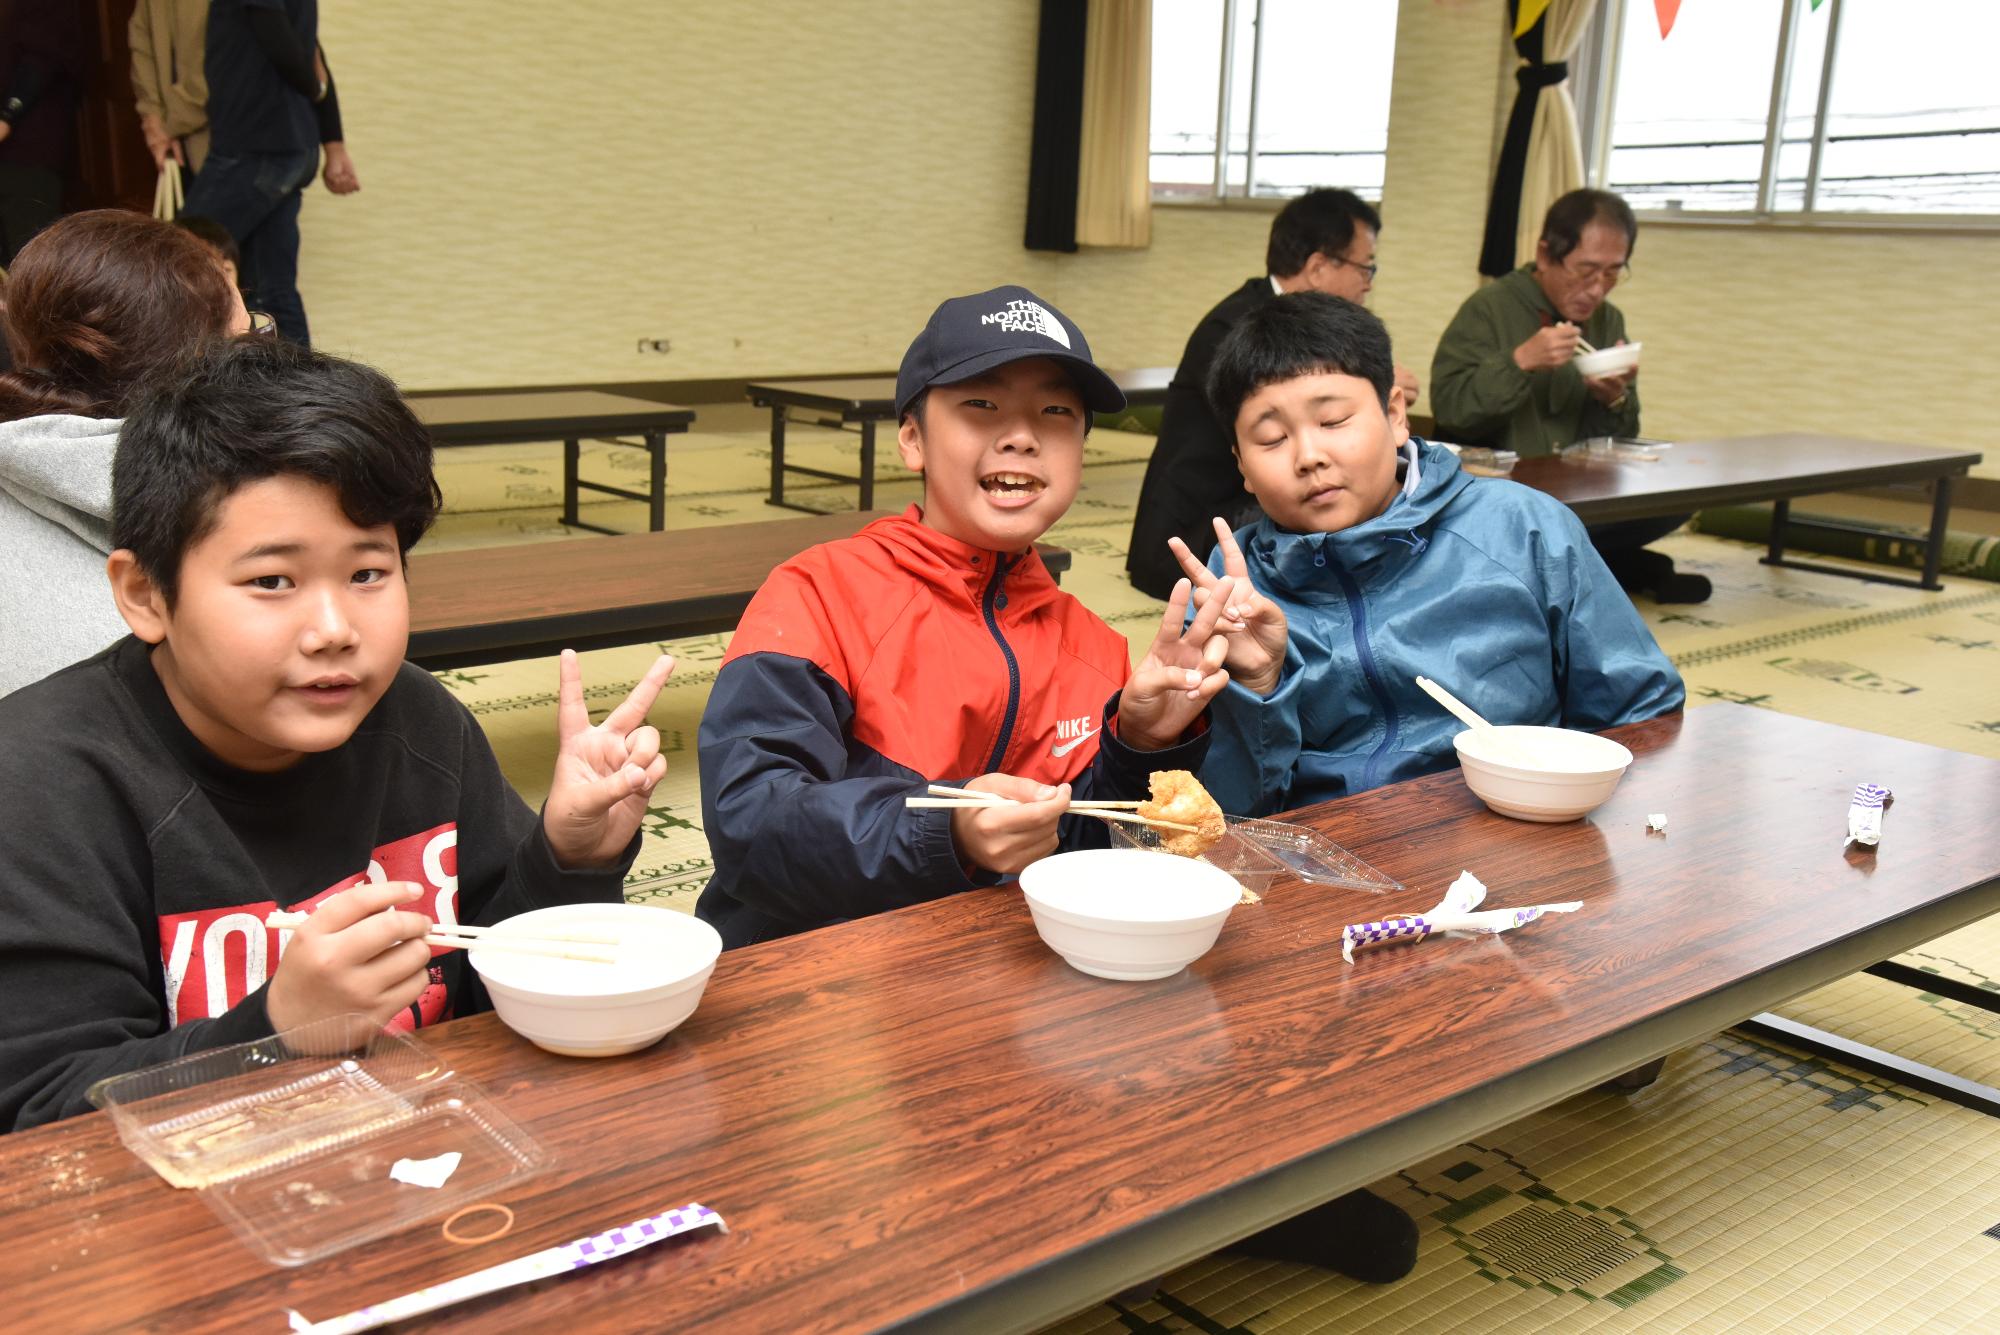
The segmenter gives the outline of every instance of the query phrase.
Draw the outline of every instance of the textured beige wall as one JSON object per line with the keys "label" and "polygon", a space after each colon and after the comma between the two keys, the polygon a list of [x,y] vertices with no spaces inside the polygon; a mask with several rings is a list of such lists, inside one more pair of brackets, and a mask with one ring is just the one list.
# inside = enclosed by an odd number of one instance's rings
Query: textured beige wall
{"label": "textured beige wall", "polygon": [[[323,25],[363,190],[349,199],[308,192],[301,280],[319,343],[378,363],[413,387],[693,377],[892,366],[939,297],[1008,281],[1046,282],[1051,262],[1021,249],[1036,23],[1034,3],[938,4],[931,0],[749,0],[665,4],[644,0],[427,0],[423,5],[368,1],[324,7]],[[671,339],[670,355],[636,353],[641,336]]]}
{"label": "textured beige wall", "polygon": [[[1021,249],[1036,34],[1035,0],[737,0],[675,5],[613,0],[433,0],[421,5],[371,1],[327,7],[322,17],[365,190],[344,200],[309,191],[302,282],[320,343],[379,363],[412,387],[686,378],[890,367],[940,297],[1015,280],[1064,306],[1110,365],[1171,364],[1198,316],[1259,266],[1270,214],[1258,208],[1157,210],[1151,249],[1048,257]],[[1618,295],[1647,351],[1647,429],[1664,434],[1725,434],[1798,427],[1980,446],[2000,404],[1987,350],[2000,345],[2000,237],[1653,226],[1640,240],[1638,281]],[[1495,124],[1511,81],[1498,0],[1401,0],[1376,308],[1391,326],[1401,359],[1425,372],[1438,334],[1473,283]],[[639,338],[671,338],[671,355],[636,353]]]}

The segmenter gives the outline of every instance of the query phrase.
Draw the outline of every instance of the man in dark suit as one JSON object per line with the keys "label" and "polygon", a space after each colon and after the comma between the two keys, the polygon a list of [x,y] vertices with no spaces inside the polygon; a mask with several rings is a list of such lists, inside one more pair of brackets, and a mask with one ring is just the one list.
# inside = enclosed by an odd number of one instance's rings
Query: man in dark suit
{"label": "man in dark suit", "polygon": [[[1191,335],[1168,391],[1160,431],[1142,486],[1125,566],[1134,586],[1155,597],[1166,599],[1182,572],[1167,543],[1177,535],[1204,561],[1216,541],[1211,519],[1219,515],[1237,526],[1255,504],[1244,490],[1234,457],[1232,432],[1215,418],[1207,403],[1205,387],[1211,363],[1225,335],[1249,312],[1284,293],[1313,290],[1364,303],[1378,268],[1374,259],[1381,223],[1377,211],[1349,190],[1321,188],[1292,199],[1274,219],[1267,246],[1266,276],[1251,278],[1208,312]],[[1395,375],[1407,410],[1419,391],[1414,375],[1398,364]]]}

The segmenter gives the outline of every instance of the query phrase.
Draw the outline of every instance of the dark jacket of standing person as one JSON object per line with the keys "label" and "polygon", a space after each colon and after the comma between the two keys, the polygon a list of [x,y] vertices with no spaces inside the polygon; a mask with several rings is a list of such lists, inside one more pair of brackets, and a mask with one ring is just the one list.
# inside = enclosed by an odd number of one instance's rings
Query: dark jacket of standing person
{"label": "dark jacket of standing person", "polygon": [[82,0],[0,0],[0,237],[0,267],[8,266],[28,239],[60,214],[63,179],[75,157],[77,109],[87,56],[82,17]]}

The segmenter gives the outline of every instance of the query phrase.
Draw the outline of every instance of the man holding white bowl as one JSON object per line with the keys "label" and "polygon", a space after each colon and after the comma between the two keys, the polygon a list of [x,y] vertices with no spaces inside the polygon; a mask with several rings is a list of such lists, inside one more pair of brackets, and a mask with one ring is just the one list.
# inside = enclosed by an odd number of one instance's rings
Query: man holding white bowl
{"label": "man holding white bowl", "polygon": [[[1563,195],[1549,208],[1533,260],[1469,296],[1443,335],[1434,356],[1431,387],[1437,437],[1459,443],[1507,449],[1532,458],[1593,437],[1631,437],[1640,429],[1637,344],[1627,353],[1624,315],[1608,298],[1613,287],[1630,276],[1630,255],[1636,240],[1637,220],[1622,197],[1588,188]],[[1623,588],[1651,593],[1658,603],[1706,601],[1712,589],[1704,576],[1676,572],[1670,558],[1645,546],[1677,529],[1689,516],[1681,515],[1592,526],[1592,541]]]}

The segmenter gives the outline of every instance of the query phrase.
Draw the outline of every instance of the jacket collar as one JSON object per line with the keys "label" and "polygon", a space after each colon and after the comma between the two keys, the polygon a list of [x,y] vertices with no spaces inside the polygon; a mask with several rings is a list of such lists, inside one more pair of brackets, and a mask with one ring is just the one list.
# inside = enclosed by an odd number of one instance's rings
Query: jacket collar
{"label": "jacket collar", "polygon": [[998,569],[1002,574],[1010,614],[1024,612],[1056,599],[1061,592],[1032,544],[1025,553],[1001,553],[962,542],[923,524],[921,507],[913,504],[899,515],[879,519],[866,526],[858,536],[878,543],[891,552],[899,567],[952,600],[979,604]]}

